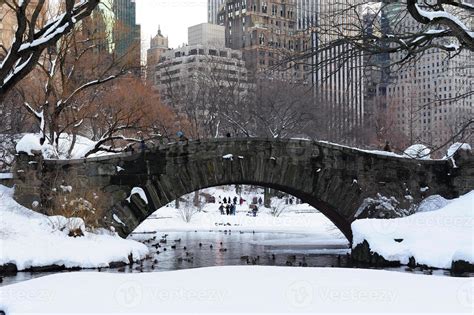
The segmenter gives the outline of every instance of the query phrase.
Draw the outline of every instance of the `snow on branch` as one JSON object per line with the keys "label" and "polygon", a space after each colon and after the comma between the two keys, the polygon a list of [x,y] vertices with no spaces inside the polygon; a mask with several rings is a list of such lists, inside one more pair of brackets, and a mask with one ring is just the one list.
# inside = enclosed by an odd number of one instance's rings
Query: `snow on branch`
{"label": "snow on branch", "polygon": [[421,7],[417,2],[417,0],[407,0],[407,7],[409,12],[414,19],[420,23],[428,25],[434,25],[439,24],[443,25],[452,31],[453,35],[458,39],[461,44],[470,50],[474,50],[474,31],[472,30],[455,15],[444,10],[441,5],[442,3],[460,7],[465,9],[472,14],[473,6],[463,2],[457,2],[450,0],[439,0],[438,3],[440,5],[438,10],[428,11]]}
{"label": "snow on branch", "polygon": [[59,39],[70,31],[77,22],[90,15],[93,10],[101,0],[64,0],[64,12],[50,21],[40,29],[36,29],[36,18],[44,8],[44,1],[40,1],[33,3],[30,1],[19,1],[16,5],[10,7],[15,11],[17,26],[11,47],[7,48],[6,56],[0,64],[0,101],[4,98],[7,92],[29,73],[39,60],[43,51],[46,47],[55,45]]}

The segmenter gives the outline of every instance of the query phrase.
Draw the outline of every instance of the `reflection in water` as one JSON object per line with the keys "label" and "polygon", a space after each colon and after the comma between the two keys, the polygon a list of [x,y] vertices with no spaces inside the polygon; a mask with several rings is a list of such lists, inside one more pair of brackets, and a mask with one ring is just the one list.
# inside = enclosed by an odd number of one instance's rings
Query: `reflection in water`
{"label": "reflection in water", "polygon": [[[134,234],[129,238],[145,243],[150,249],[150,258],[145,260],[141,263],[114,269],[102,268],[100,272],[121,272],[132,273],[165,271],[214,266],[246,265],[290,266],[301,267],[365,267],[363,266],[354,266],[350,260],[348,246],[336,243],[315,245],[310,243],[294,242],[295,238],[308,239],[307,234],[266,232],[259,233],[234,231],[230,232],[192,232],[167,232],[166,245],[159,242],[164,234]],[[57,272],[20,272],[15,275],[4,277],[1,286],[28,280],[41,276],[52,274]],[[448,270],[422,270],[418,268],[413,269],[405,267],[383,268],[383,269],[401,272],[408,272],[438,275],[451,275]],[[89,272],[97,270],[84,270],[80,272]],[[463,276],[474,276],[473,272]],[[278,245],[261,245],[270,243]]]}

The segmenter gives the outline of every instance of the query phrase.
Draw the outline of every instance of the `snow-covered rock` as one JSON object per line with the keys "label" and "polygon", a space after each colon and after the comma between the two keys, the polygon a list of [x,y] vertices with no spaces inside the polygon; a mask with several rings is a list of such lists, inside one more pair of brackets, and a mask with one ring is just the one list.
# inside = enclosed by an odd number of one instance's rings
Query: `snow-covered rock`
{"label": "snow-covered rock", "polygon": [[470,145],[466,143],[462,143],[456,142],[458,143],[455,143],[448,148],[445,158],[449,158],[453,157],[458,150],[462,150],[471,151],[472,149]]}
{"label": "snow-covered rock", "polygon": [[138,194],[141,199],[147,204],[148,204],[148,199],[147,199],[145,191],[142,188],[138,187],[133,187],[131,191],[130,196],[126,199],[130,204],[131,200],[131,196],[135,194]]}
{"label": "snow-covered rock", "polygon": [[439,195],[433,195],[424,199],[419,205],[417,209],[417,212],[426,212],[438,210],[446,206],[450,201]]}
{"label": "snow-covered rock", "polygon": [[29,155],[33,155],[33,151],[43,152],[44,147],[46,146],[45,144],[41,145],[40,140],[41,136],[38,134],[25,134],[19,141],[16,146],[16,152],[19,153],[25,153]]}
{"label": "snow-covered rock", "polygon": [[406,149],[403,154],[411,158],[422,159],[430,159],[430,154],[431,152],[429,148],[424,145],[420,144],[414,144]]}
{"label": "snow-covered rock", "polygon": [[75,238],[68,236],[69,228],[79,228],[84,230],[84,222],[78,218],[69,219],[59,216],[49,217],[33,211],[20,205],[13,200],[13,190],[0,185],[0,265],[13,264],[20,270],[37,267],[56,265],[63,265],[67,268],[79,267],[86,268],[106,267],[113,262],[129,263],[129,255],[132,254],[135,260],[142,259],[148,254],[148,248],[144,245],[135,241],[123,239],[110,233],[96,233],[84,232],[84,236]]}
{"label": "snow-covered rock", "polygon": [[[452,200],[443,207],[437,210],[416,213],[407,217],[392,219],[361,219],[352,223],[353,239],[353,249],[366,241],[370,247],[370,251],[376,253],[389,261],[398,261],[402,264],[408,264],[411,257],[415,259],[417,263],[433,267],[449,269],[454,261],[460,257],[466,258],[468,263],[474,264],[473,254],[474,242],[474,190],[462,196]],[[438,203],[441,199],[435,199]],[[425,205],[427,209],[431,206]]]}
{"label": "snow-covered rock", "polygon": [[457,165],[455,160],[455,156],[457,152],[461,150],[466,151],[470,151],[472,150],[470,145],[466,143],[462,143],[456,142],[458,143],[455,143],[449,147],[446,154],[443,158],[444,159],[450,159],[452,163],[454,168],[457,168]]}

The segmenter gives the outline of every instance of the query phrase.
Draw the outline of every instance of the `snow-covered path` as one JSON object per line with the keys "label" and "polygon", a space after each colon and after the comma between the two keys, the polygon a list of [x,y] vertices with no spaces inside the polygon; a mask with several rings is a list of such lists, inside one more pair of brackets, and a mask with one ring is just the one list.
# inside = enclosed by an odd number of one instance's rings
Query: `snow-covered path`
{"label": "snow-covered path", "polygon": [[471,313],[474,279],[429,276],[374,270],[322,268],[254,267],[217,267],[157,273],[129,274],[114,274],[91,272],[56,274],[0,288],[0,303],[9,314],[16,314],[40,312],[45,314],[62,313],[176,313],[180,312],[219,313],[265,312],[270,313],[295,312],[316,313],[356,312],[365,314],[396,313]]}

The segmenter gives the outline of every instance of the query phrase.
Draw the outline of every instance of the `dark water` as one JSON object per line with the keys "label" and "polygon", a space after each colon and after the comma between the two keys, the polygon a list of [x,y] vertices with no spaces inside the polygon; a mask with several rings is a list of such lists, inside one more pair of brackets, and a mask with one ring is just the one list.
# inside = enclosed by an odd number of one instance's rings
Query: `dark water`
{"label": "dark water", "polygon": [[[374,268],[367,266],[356,265],[350,260],[348,246],[340,245],[320,245],[300,244],[296,245],[289,242],[286,245],[284,240],[307,236],[303,234],[267,232],[259,233],[234,231],[230,233],[221,231],[205,232],[172,232],[149,234],[134,234],[129,238],[145,243],[150,249],[150,257],[142,262],[119,268],[101,268],[100,272],[124,272],[128,273],[155,272],[214,266],[247,265],[290,266],[302,268],[307,267],[317,267]],[[3,276],[1,286],[32,279],[58,272],[20,272],[14,275]],[[425,270],[418,268],[394,267],[392,268],[377,268],[387,270],[441,276],[452,276],[448,270]],[[261,243],[268,240],[282,240],[281,245],[265,245]],[[165,234],[167,234],[165,243],[159,243]],[[465,274],[459,276],[474,276],[474,274]],[[89,272],[92,270],[84,270],[80,272]]]}

